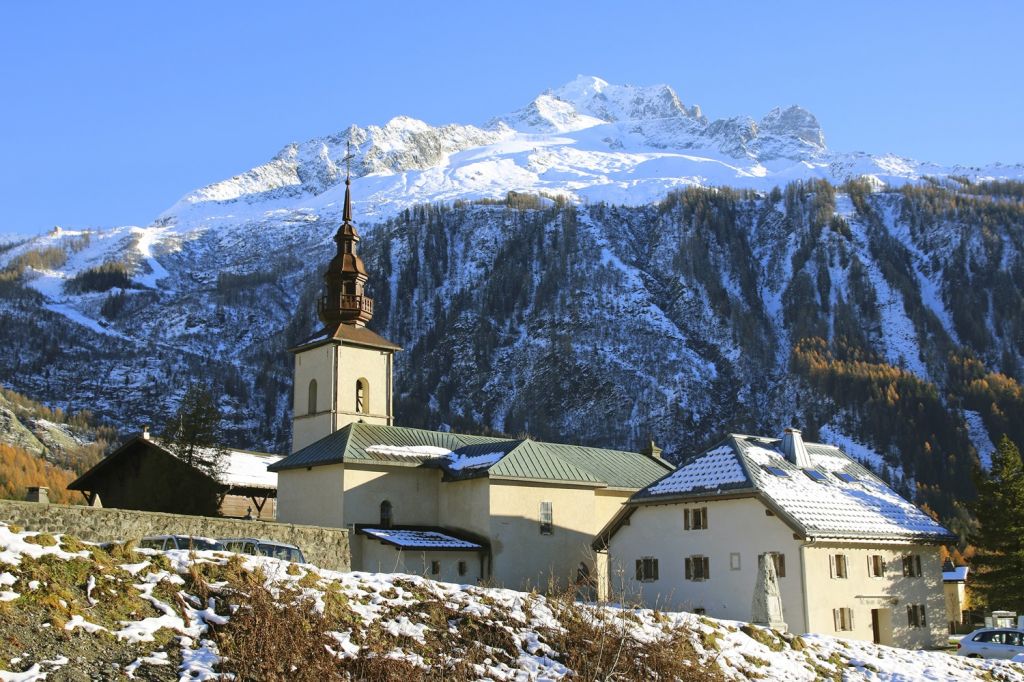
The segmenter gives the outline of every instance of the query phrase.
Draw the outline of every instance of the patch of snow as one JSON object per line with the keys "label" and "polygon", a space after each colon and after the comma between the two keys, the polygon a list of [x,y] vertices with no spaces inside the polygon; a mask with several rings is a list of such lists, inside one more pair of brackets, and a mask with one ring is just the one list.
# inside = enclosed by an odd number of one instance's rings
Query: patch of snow
{"label": "patch of snow", "polygon": [[365,451],[370,454],[374,454],[397,457],[424,458],[434,458],[449,457],[454,454],[450,449],[441,447],[421,445],[411,446],[397,446],[380,444],[366,447]]}
{"label": "patch of snow", "polygon": [[992,456],[996,449],[990,437],[980,412],[969,410],[964,410],[964,416],[968,431],[969,438],[977,453],[982,464],[985,469],[990,469],[991,466]]}

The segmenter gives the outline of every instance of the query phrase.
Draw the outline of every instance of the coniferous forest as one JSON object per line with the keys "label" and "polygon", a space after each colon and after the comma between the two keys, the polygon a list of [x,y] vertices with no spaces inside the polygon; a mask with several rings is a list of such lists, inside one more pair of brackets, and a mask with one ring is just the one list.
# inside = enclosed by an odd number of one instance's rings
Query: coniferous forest
{"label": "coniferous forest", "polygon": [[[954,178],[887,190],[856,180],[836,187],[824,181],[798,182],[767,192],[687,188],[648,206],[576,205],[545,197],[511,194],[504,200],[418,206],[382,223],[359,225],[376,313],[370,327],[404,347],[396,365],[397,419],[403,425],[508,434],[633,449],[652,436],[670,458],[681,459],[733,431],[774,435],[787,426],[801,426],[807,439],[857,441],[861,455],[898,489],[963,531],[975,490],[972,472],[1003,436],[1024,443],[1024,400],[1020,387],[1024,333],[1024,183],[976,183]],[[126,283],[144,265],[127,257],[80,274],[66,283],[106,327],[101,334],[43,307],[43,297],[27,284],[35,267],[57,267],[81,246],[82,236],[17,257],[0,271],[0,367],[14,389],[72,412],[86,407],[125,432],[166,421],[195,377],[219,397],[228,445],[284,451],[289,437],[291,359],[286,350],[316,329],[315,305],[336,224],[324,220],[286,228],[254,224],[245,235],[198,235],[159,257],[171,276],[155,288]]]}

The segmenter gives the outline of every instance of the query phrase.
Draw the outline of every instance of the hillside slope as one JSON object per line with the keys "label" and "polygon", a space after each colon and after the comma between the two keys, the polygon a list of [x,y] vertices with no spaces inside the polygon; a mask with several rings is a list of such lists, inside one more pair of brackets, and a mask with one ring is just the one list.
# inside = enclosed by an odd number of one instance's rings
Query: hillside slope
{"label": "hillside slope", "polygon": [[596,678],[643,680],[659,675],[684,680],[771,678],[775,680],[1024,680],[1024,667],[1014,664],[969,660],[938,652],[913,652],[817,635],[798,637],[752,626],[686,614],[582,605],[564,597],[549,598],[506,590],[438,583],[417,576],[330,572],[268,558],[201,552],[139,550],[114,545],[108,552],[67,537],[21,532],[0,522],[0,670],[2,681],[66,680],[117,676],[153,680],[222,678],[316,680],[358,677],[407,680],[478,677],[494,680]]}

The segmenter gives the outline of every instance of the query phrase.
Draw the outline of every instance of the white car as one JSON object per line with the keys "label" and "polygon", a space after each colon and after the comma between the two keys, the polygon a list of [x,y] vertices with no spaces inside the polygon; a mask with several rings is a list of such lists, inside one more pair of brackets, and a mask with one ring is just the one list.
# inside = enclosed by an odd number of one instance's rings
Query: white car
{"label": "white car", "polygon": [[966,657],[989,659],[1012,659],[1016,656],[1024,654],[1024,631],[1007,628],[982,628],[964,636],[957,645],[957,654]]}

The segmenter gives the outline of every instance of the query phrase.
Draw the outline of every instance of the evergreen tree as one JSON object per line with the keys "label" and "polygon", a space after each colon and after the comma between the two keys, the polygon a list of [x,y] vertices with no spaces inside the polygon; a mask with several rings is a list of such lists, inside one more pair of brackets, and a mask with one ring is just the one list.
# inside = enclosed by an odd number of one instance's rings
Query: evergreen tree
{"label": "evergreen tree", "polygon": [[974,571],[970,584],[972,593],[990,608],[1015,610],[1019,613],[1024,612],[1024,467],[1018,447],[1004,434],[992,458],[990,473],[980,472],[977,483],[978,497],[972,508],[980,526],[972,540],[978,551],[972,563]]}
{"label": "evergreen tree", "polygon": [[177,411],[166,424],[161,434],[167,448],[183,461],[215,478],[224,470],[226,450],[220,442],[222,416],[216,401],[208,390],[197,384],[191,384],[185,394]]}

